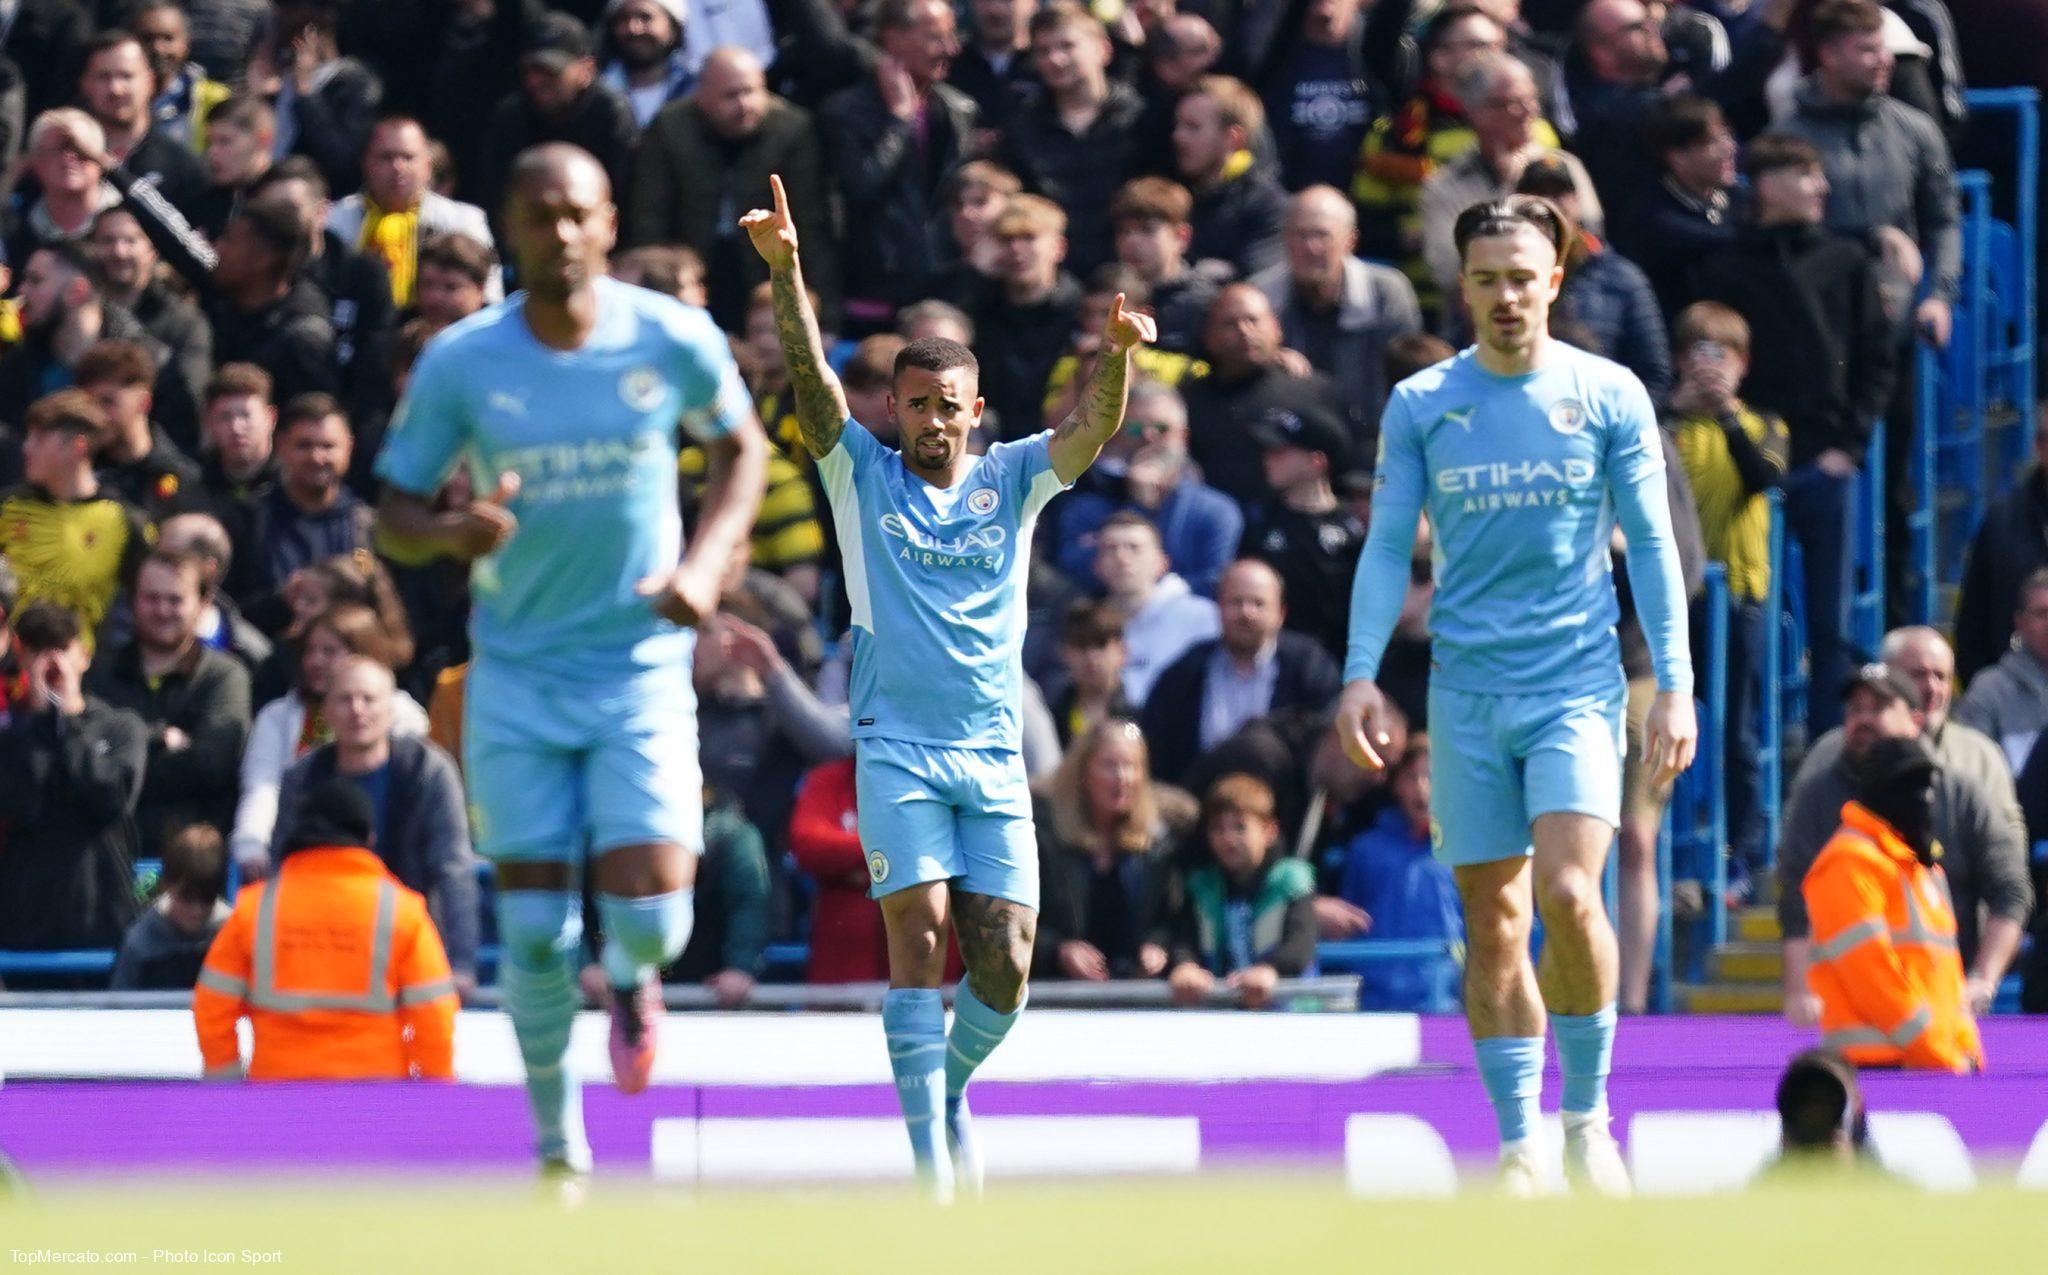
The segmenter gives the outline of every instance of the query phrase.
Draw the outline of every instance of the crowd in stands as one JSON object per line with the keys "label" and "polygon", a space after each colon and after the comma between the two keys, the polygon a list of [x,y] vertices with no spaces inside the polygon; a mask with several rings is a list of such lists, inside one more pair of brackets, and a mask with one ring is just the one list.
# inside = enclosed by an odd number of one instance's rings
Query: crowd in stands
{"label": "crowd in stands", "polygon": [[[2048,821],[2048,415],[2033,466],[1993,509],[1971,557],[1951,647],[1936,631],[1908,628],[1861,652],[1848,626],[1850,491],[1879,418],[1913,403],[1913,349],[1950,339],[1962,254],[1954,171],[1969,61],[2018,79],[1989,0],[1107,0],[19,0],[0,8],[0,614],[0,950],[116,949],[116,987],[190,986],[241,882],[278,872],[309,794],[347,779],[368,795],[374,853],[427,906],[460,989],[474,988],[491,941],[460,771],[467,573],[379,540],[371,467],[413,361],[433,335],[519,287],[494,247],[507,168],[532,143],[569,140],[601,160],[618,197],[618,277],[707,308],[729,337],[776,451],[757,529],[697,647],[707,817],[694,942],[668,975],[744,1002],[774,941],[806,941],[813,982],[881,978],[887,955],[854,824],[844,584],[815,466],[800,444],[762,266],[736,222],[781,175],[854,418],[890,443],[889,368],[905,339],[951,335],[981,358],[981,446],[1057,424],[1085,381],[1113,297],[1158,316],[1121,436],[1037,526],[1026,642],[1025,759],[1037,785],[1044,896],[1036,975],[1053,980],[1162,979],[1185,1001],[1227,984],[1256,1005],[1315,964],[1318,939],[1461,937],[1451,873],[1432,859],[1426,703],[1431,572],[1426,527],[1381,680],[1402,717],[1385,774],[1358,772],[1330,740],[1354,568],[1370,523],[1378,420],[1392,386],[1467,340],[1449,220],[1466,203],[1519,190],[1552,198],[1581,225],[1553,330],[1636,371],[1659,403],[1688,584],[1719,562],[1732,593],[1727,759],[1731,893],[1762,892],[1767,864],[1755,735],[1770,566],[1768,492],[1804,556],[1811,742],[1789,785],[1778,904],[1804,979],[1800,875],[1830,837],[1876,740],[1922,735],[1940,759],[1937,825],[1977,1012],[2015,961],[2034,908],[2028,851]],[[1645,1008],[1662,802],[1635,766],[1622,839],[1623,1009]],[[1373,968],[1366,1005],[1448,1008],[1457,969],[1422,960]],[[1637,730],[1651,683],[1639,633],[1631,643]],[[696,492],[705,463],[689,453],[678,480]]]}

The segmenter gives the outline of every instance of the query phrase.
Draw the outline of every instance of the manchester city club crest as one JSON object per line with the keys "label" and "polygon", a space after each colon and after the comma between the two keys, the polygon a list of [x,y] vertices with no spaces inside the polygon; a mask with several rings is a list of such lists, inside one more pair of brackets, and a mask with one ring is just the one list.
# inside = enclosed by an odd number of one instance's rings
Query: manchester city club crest
{"label": "manchester city club crest", "polygon": [[622,375],[619,384],[619,393],[623,402],[635,411],[647,412],[659,407],[663,397],[664,389],[659,373],[651,366],[641,365],[630,369]]}
{"label": "manchester city club crest", "polygon": [[967,506],[970,512],[978,516],[986,516],[995,510],[999,502],[999,497],[996,489],[985,487],[976,489],[970,493],[967,499]]}
{"label": "manchester city club crest", "polygon": [[887,880],[889,873],[889,863],[886,857],[879,851],[870,851],[867,857],[867,864],[872,882],[879,885]]}
{"label": "manchester city club crest", "polygon": [[1562,435],[1571,436],[1580,432],[1586,424],[1587,415],[1584,406],[1577,399],[1563,399],[1553,404],[1548,411],[1548,419],[1552,428]]}

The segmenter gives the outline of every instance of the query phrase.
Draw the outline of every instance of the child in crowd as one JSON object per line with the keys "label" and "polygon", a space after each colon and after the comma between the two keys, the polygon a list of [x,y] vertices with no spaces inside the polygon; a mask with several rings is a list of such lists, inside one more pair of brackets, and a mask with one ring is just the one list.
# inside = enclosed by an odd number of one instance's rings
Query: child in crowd
{"label": "child in crowd", "polygon": [[1275,855],[1282,839],[1275,794],[1265,780],[1237,772],[1217,778],[1202,803],[1201,834],[1209,859],[1187,873],[1181,940],[1176,944],[1167,978],[1177,1004],[1199,1004],[1219,981],[1240,992],[1248,1008],[1270,1005],[1279,979],[1303,974],[1313,962],[1317,930],[1314,908],[1314,873],[1307,861]]}
{"label": "child in crowd", "polygon": [[[1339,894],[1369,915],[1368,931],[1374,938],[1463,941],[1462,909],[1451,870],[1433,856],[1429,765],[1430,747],[1427,735],[1415,734],[1388,778],[1390,800],[1373,826],[1355,837],[1345,851]],[[1364,1010],[1439,1013],[1457,1012],[1461,966],[1448,953],[1434,957],[1374,962],[1362,971],[1359,1007]]]}
{"label": "child in crowd", "polygon": [[113,969],[111,987],[115,990],[189,990],[196,982],[209,947],[231,910],[221,896],[225,883],[226,847],[220,832],[208,824],[192,824],[175,833],[165,845],[156,900],[126,931]]}

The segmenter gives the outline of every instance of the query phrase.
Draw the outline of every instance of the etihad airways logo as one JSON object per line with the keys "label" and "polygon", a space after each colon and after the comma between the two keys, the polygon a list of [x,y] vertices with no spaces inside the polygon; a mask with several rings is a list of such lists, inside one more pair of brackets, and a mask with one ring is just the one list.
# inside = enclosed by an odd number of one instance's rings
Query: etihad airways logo
{"label": "etihad airways logo", "polygon": [[1583,458],[1567,458],[1557,462],[1541,460],[1506,461],[1441,468],[1434,473],[1437,490],[1444,496],[1463,497],[1463,510],[1470,513],[1501,509],[1559,507],[1579,502],[1590,495],[1598,472],[1593,461]]}
{"label": "etihad airways logo", "polygon": [[940,540],[907,523],[899,514],[889,513],[878,520],[885,535],[904,542],[895,555],[900,559],[927,567],[1000,569],[1005,559],[1006,530],[1000,526],[978,527],[958,537]]}

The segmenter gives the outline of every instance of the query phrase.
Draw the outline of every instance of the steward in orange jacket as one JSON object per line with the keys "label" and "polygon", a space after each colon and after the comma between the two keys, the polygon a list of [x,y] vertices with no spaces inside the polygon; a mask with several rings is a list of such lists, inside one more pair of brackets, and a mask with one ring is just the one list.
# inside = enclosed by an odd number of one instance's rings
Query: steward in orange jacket
{"label": "steward in orange jacket", "polygon": [[1813,928],[1809,986],[1822,1003],[1822,1043],[1858,1065],[1969,1072],[1984,1067],[1981,1041],[1966,998],[1953,907],[1931,828],[1937,761],[1931,749],[1918,738],[1879,740],[1859,765],[1858,799],[1843,806],[1841,827],[1820,854],[1801,885]]}
{"label": "steward in orange jacket", "polygon": [[242,1016],[251,1019],[254,1041],[247,1076],[263,1080],[453,1078],[453,1024],[459,1004],[446,954],[422,896],[398,883],[370,848],[374,815],[369,799],[353,781],[337,777],[308,790],[282,865],[273,879],[244,888],[208,954],[194,992],[193,1012],[207,1077],[232,1078],[242,1073],[235,1025]]}

